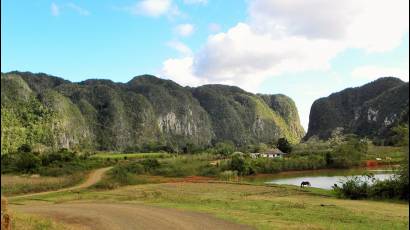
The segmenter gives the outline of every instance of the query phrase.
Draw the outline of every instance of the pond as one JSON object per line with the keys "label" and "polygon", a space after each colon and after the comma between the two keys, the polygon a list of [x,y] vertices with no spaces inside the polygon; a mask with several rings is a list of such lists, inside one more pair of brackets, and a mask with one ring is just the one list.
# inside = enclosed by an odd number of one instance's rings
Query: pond
{"label": "pond", "polygon": [[272,175],[266,175],[254,177],[248,177],[246,180],[254,182],[263,182],[267,184],[276,184],[293,185],[300,186],[302,181],[309,181],[312,187],[326,189],[330,190],[334,184],[340,185],[342,181],[343,181],[350,177],[355,176],[360,176],[364,173],[372,173],[376,179],[383,180],[390,178],[394,175],[392,170],[381,169],[377,170],[355,169],[353,170],[323,170],[292,172],[288,172],[280,173]]}

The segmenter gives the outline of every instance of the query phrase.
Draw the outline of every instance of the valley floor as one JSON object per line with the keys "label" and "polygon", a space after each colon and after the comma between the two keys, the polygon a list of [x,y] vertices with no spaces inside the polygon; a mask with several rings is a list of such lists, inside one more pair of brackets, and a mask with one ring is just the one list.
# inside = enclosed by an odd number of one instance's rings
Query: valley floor
{"label": "valley floor", "polygon": [[245,229],[249,228],[262,229],[409,229],[409,203],[399,203],[372,201],[357,201],[338,199],[332,196],[328,191],[311,188],[302,189],[292,186],[241,184],[235,184],[215,182],[203,182],[199,183],[185,182],[150,184],[123,187],[112,190],[83,189],[78,193],[67,191],[45,194],[33,197],[10,198],[11,209],[21,213],[29,213],[52,219],[74,229],[103,229],[107,227],[111,229],[160,229],[174,227],[180,229],[215,229],[217,225],[223,229]]}

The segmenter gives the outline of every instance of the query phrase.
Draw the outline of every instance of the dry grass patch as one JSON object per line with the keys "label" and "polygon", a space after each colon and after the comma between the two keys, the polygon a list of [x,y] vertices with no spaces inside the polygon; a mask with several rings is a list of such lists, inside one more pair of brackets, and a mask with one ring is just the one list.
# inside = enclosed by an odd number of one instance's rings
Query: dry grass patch
{"label": "dry grass patch", "polygon": [[3,175],[1,175],[1,188],[3,195],[7,196],[20,194],[40,192],[59,189],[77,184],[82,180],[83,174],[78,173],[74,175],[57,177],[51,177],[29,176]]}

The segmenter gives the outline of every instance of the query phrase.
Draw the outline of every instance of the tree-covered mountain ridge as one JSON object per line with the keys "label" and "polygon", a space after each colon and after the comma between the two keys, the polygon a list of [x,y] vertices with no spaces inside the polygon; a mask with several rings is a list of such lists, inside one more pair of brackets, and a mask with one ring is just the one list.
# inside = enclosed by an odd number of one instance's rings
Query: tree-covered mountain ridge
{"label": "tree-covered mountain ridge", "polygon": [[252,94],[234,86],[218,85],[206,85],[194,88],[181,86],[174,82],[147,75],[138,76],[126,83],[116,83],[110,80],[100,80],[92,79],[76,83],[42,73],[18,72],[1,73],[1,154],[14,152],[22,145],[29,144],[37,151],[60,148],[122,151],[126,150],[137,151],[153,145],[161,146],[172,151],[180,151],[188,147],[207,147],[219,142],[232,142],[238,146],[260,143],[269,143],[283,137],[294,143],[299,142],[305,133],[301,125],[297,109],[293,100],[287,96],[279,94],[273,95]]}
{"label": "tree-covered mountain ridge", "polygon": [[343,133],[352,133],[361,136],[379,139],[385,139],[390,133],[392,128],[398,125],[404,125],[408,124],[409,112],[409,83],[393,77],[383,77],[362,86],[353,88],[349,88],[326,97],[316,100],[311,107],[308,132],[305,139],[308,139],[314,136],[324,139],[329,138],[335,129],[343,130]]}

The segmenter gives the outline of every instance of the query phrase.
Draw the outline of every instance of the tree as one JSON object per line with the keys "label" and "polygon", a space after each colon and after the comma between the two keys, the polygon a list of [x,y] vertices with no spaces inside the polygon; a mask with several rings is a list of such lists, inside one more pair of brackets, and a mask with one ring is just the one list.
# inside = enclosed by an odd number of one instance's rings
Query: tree
{"label": "tree", "polygon": [[393,135],[391,139],[391,144],[397,146],[408,146],[409,142],[409,134],[408,125],[399,125],[393,128],[392,127],[392,131]]}
{"label": "tree", "polygon": [[19,171],[28,172],[26,173],[33,172],[41,165],[41,160],[36,156],[32,153],[19,153],[19,156],[17,160],[16,165]]}
{"label": "tree", "polygon": [[227,156],[231,154],[235,151],[235,148],[233,144],[228,142],[218,142],[215,147],[217,155],[218,154],[219,154]]}
{"label": "tree", "polygon": [[160,165],[159,161],[156,159],[152,159],[148,158],[150,159],[145,159],[140,163],[145,167],[143,168],[147,171],[151,171],[159,167]]}
{"label": "tree", "polygon": [[241,156],[237,154],[236,154],[232,157],[231,162],[231,169],[238,172],[241,175],[247,174],[246,173],[245,159]]}
{"label": "tree", "polygon": [[292,149],[292,146],[291,145],[286,138],[281,138],[278,140],[277,147],[277,148],[281,150],[282,152],[287,153],[291,153]]}
{"label": "tree", "polygon": [[250,161],[243,156],[244,155],[240,153],[236,154],[236,153],[232,155],[232,158],[230,162],[230,169],[234,171],[237,171],[239,175],[247,175],[254,174],[255,172],[254,168],[250,165]]}
{"label": "tree", "polygon": [[344,129],[343,127],[337,127],[332,131],[331,136],[329,139],[329,144],[330,142],[331,147],[336,147],[343,143],[345,140],[345,136],[343,135]]}
{"label": "tree", "polygon": [[27,153],[32,152],[32,147],[28,144],[24,144],[20,146],[17,151],[20,153]]}

